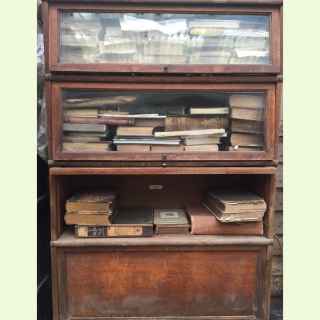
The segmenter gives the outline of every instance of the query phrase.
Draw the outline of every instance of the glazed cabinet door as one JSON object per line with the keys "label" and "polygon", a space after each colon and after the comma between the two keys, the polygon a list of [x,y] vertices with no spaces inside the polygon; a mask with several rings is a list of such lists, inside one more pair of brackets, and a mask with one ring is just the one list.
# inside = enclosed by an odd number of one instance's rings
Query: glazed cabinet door
{"label": "glazed cabinet door", "polygon": [[273,84],[178,84],[88,83],[54,82],[51,86],[49,102],[49,137],[51,156],[53,160],[98,160],[121,161],[221,161],[272,161],[275,157],[275,134],[278,125],[275,107],[275,89]]}
{"label": "glazed cabinet door", "polygon": [[106,248],[56,248],[55,261],[59,276],[54,283],[54,287],[57,291],[57,307],[54,320],[133,319],[196,319],[225,320],[266,320],[266,306],[265,301],[267,284],[266,277],[266,247],[200,248],[183,248],[175,247],[170,249],[166,248],[157,248],[149,249],[137,248],[114,250]]}
{"label": "glazed cabinet door", "polygon": [[206,6],[194,4],[169,5],[155,0],[153,4],[69,4],[49,4],[49,26],[48,35],[49,43],[48,54],[50,71],[77,72],[180,73],[280,73],[280,25],[279,8],[262,6],[241,7]]}

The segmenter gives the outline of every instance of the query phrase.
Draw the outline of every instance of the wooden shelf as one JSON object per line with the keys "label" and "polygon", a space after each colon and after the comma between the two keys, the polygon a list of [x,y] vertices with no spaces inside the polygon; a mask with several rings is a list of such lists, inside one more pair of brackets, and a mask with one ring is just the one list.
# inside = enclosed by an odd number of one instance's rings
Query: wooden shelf
{"label": "wooden shelf", "polygon": [[74,167],[70,168],[62,167],[55,167],[50,169],[50,175],[58,176],[61,175],[198,175],[205,174],[203,175],[214,174],[276,174],[276,167],[157,167],[116,167],[118,168],[106,167],[95,168],[89,167]]}
{"label": "wooden shelf", "polygon": [[123,238],[77,238],[72,231],[65,231],[59,239],[51,242],[51,245],[55,247],[108,247],[115,246],[119,247],[154,246],[213,246],[236,245],[264,246],[273,244],[273,240],[262,236],[208,236],[180,235],[160,236],[154,235],[153,237]]}

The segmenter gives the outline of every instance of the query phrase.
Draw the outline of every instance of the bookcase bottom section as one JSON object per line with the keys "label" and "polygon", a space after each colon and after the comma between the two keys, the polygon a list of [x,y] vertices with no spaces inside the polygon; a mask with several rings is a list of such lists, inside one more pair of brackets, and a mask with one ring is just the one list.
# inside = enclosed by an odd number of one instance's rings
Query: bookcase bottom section
{"label": "bookcase bottom section", "polygon": [[161,320],[191,319],[222,320],[267,320],[269,269],[267,262],[267,246],[259,247],[248,246],[202,247],[185,247],[178,246],[169,248],[163,247],[152,248],[144,247],[104,247],[87,247],[56,247],[52,247],[54,277],[53,281],[54,313],[54,320],[118,320],[122,319]]}

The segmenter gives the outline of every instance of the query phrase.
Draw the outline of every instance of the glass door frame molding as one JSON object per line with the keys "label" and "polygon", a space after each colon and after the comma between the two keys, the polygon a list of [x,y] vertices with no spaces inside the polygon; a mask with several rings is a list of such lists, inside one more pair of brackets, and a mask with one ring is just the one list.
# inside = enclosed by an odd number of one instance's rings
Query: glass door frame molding
{"label": "glass door frame molding", "polygon": [[[216,6],[190,5],[182,6],[182,2],[176,5],[169,5],[164,2],[158,1],[157,4],[119,4],[97,3],[90,4],[74,3],[51,3],[44,7],[45,17],[49,21],[47,30],[45,30],[47,45],[46,55],[47,57],[47,72],[77,72],[88,73],[92,72],[127,73],[138,73],[175,74],[209,74],[216,73],[225,74],[229,73],[242,74],[276,74],[281,72],[281,20],[279,7],[273,6],[245,6],[241,7],[229,6]],[[74,63],[63,64],[59,62],[60,40],[60,27],[61,13],[65,11],[78,12],[132,13],[156,13],[209,14],[236,15],[266,15],[270,17],[269,24],[269,40],[270,64],[218,64],[214,65],[202,64],[151,64],[107,63],[78,64]]]}

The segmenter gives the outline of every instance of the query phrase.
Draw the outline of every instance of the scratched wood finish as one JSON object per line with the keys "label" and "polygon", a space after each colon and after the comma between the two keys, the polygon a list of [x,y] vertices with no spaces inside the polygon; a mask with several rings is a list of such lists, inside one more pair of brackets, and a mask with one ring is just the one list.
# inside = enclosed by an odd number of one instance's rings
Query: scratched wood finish
{"label": "scratched wood finish", "polygon": [[[213,73],[228,74],[279,74],[281,70],[281,42],[279,30],[281,26],[280,11],[280,3],[278,6],[270,5],[253,6],[249,4],[245,6],[228,5],[227,7],[211,4],[210,6],[194,2],[191,6],[183,2],[173,3],[169,4],[165,2],[158,1],[151,4],[145,3],[101,3],[95,2],[89,3],[71,3],[63,2],[49,3],[48,19],[49,29],[46,34],[49,44],[47,48],[49,61],[49,68],[46,72],[51,72],[78,73],[76,72],[89,73],[95,72],[104,73],[125,73],[176,74],[184,74],[188,73],[199,74],[204,73],[208,74]],[[59,50],[60,46],[59,37],[59,16],[58,11],[62,10],[86,10],[98,12],[142,12],[149,13],[212,13],[235,14],[265,14],[271,16],[271,24],[270,28],[271,38],[271,57],[272,63],[264,65],[197,65],[163,65],[123,64],[63,64],[59,63]]]}
{"label": "scratched wood finish", "polygon": [[165,247],[157,251],[129,250],[122,247],[109,250],[90,248],[54,248],[58,256],[56,286],[57,293],[56,297],[59,301],[59,317],[53,320],[76,319],[106,319],[113,317],[120,317],[124,319],[134,317],[152,318],[175,317],[182,319],[194,318],[199,319],[203,316],[214,319],[251,319],[262,319],[263,315],[262,297],[265,284],[262,277],[264,270],[265,247],[259,248],[234,247],[217,250],[213,247],[209,250],[186,248],[181,249],[178,245],[174,250],[167,251]]}

